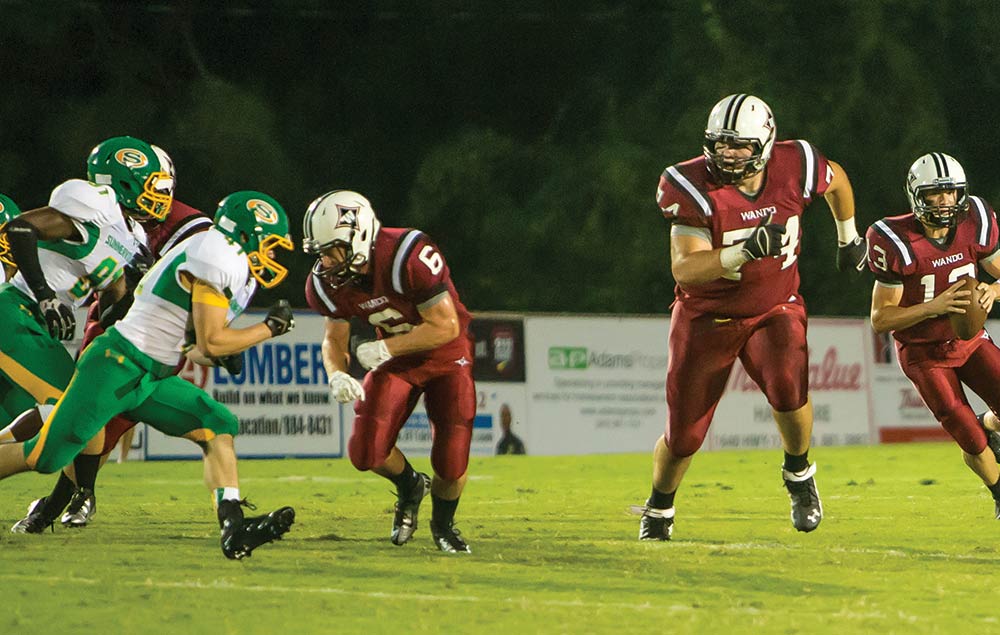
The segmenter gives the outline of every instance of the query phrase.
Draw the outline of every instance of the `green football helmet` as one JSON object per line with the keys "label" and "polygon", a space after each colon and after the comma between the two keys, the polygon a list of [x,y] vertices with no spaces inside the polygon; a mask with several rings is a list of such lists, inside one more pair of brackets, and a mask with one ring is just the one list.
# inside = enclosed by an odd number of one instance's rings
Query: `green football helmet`
{"label": "green football helmet", "polygon": [[99,185],[110,185],[116,194],[118,201],[129,215],[141,220],[152,219],[163,221],[169,213],[172,204],[175,185],[174,165],[169,156],[159,147],[129,136],[120,136],[105,140],[92,150],[87,161],[88,180]]}
{"label": "green football helmet", "polygon": [[274,252],[278,247],[291,251],[295,249],[289,233],[289,224],[286,212],[276,200],[268,195],[257,191],[239,191],[224,198],[219,204],[214,220],[215,227],[241,248],[247,256],[251,273],[264,288],[271,288],[281,283],[287,275],[288,270],[274,259]]}
{"label": "green football helmet", "polygon": [[12,267],[17,267],[10,254],[10,250],[7,235],[3,228],[8,222],[21,213],[20,208],[7,196],[0,194],[0,263],[8,265]]}

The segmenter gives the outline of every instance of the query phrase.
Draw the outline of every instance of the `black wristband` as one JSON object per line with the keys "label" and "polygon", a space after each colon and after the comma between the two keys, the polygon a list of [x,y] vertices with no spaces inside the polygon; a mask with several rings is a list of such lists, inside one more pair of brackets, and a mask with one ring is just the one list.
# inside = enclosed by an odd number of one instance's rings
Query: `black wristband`
{"label": "black wristband", "polygon": [[6,230],[11,255],[16,264],[19,271],[34,294],[36,301],[54,298],[56,294],[47,283],[38,258],[38,230],[31,224],[20,218],[16,218],[7,223]]}

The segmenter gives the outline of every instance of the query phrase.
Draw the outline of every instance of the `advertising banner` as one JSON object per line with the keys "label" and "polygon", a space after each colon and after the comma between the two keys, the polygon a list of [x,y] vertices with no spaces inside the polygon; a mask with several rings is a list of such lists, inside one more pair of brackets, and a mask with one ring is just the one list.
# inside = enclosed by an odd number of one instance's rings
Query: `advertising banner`
{"label": "advertising banner", "polygon": [[668,320],[664,317],[525,317],[525,326],[529,422],[526,442],[530,452],[549,455],[644,451],[651,449],[657,437],[663,433],[666,417],[665,390]]}

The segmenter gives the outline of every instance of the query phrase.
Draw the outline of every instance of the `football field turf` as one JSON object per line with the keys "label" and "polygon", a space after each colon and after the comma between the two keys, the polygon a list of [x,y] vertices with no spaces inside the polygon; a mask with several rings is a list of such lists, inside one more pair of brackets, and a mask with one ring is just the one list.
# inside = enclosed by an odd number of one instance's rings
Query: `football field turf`
{"label": "football field turf", "polygon": [[[651,463],[649,455],[474,458],[457,522],[474,554],[450,557],[435,550],[429,536],[430,500],[425,501],[414,541],[400,548],[389,543],[393,496],[386,480],[356,472],[347,460],[285,460],[241,462],[242,491],[264,512],[288,503],[297,509],[297,522],[284,541],[260,547],[248,561],[227,561],[218,548],[218,531],[201,478],[201,462],[131,463],[107,466],[99,478],[98,514],[89,528],[34,535],[8,533],[31,499],[46,493],[54,478],[25,474],[0,483],[0,634],[81,633],[623,633],[1000,633],[995,587],[1000,529],[988,492],[964,465],[954,443],[813,450],[826,517],[816,533],[795,533],[779,473],[780,451],[732,451],[698,454],[677,499],[677,526],[671,543],[639,543],[637,518],[625,510],[648,494]],[[417,469],[428,469],[426,458],[413,457]]]}

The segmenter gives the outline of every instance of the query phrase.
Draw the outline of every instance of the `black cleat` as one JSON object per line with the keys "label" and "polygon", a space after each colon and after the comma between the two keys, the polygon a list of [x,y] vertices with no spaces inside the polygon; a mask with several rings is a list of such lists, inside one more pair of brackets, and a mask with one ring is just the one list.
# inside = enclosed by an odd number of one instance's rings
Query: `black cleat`
{"label": "black cleat", "polygon": [[432,521],[430,525],[433,539],[436,545],[440,551],[448,553],[471,553],[471,550],[460,534],[459,530],[452,524],[443,527],[439,527]]}
{"label": "black cleat", "polygon": [[650,507],[648,502],[642,507],[632,506],[632,512],[641,515],[639,537],[639,541],[667,541],[671,539],[673,530],[675,511],[674,506],[667,509],[658,509]]}
{"label": "black cleat", "polygon": [[977,419],[980,425],[986,434],[988,446],[993,453],[999,465],[1000,463],[1000,433],[989,429],[985,426],[984,419],[988,411],[977,415]]}
{"label": "black cleat", "polygon": [[410,496],[405,499],[399,497],[395,505],[395,511],[391,537],[391,542],[399,547],[409,541],[417,527],[417,520],[419,508],[422,501],[431,490],[431,481],[428,475],[423,473],[418,473],[418,482]]}
{"label": "black cleat", "polygon": [[93,490],[86,488],[77,488],[72,497],[65,512],[59,521],[66,527],[73,528],[80,528],[85,527],[96,513],[96,498]]}
{"label": "black cleat", "polygon": [[221,547],[225,556],[230,559],[242,559],[250,556],[253,550],[262,545],[282,538],[294,522],[295,516],[294,508],[283,507],[263,516],[244,518],[238,501],[223,501],[219,506],[220,517],[225,517],[221,522]]}
{"label": "black cleat", "polygon": [[1000,501],[995,500],[995,519],[1000,520]]}
{"label": "black cleat", "polygon": [[791,518],[793,525],[798,531],[807,532],[815,530],[821,522],[823,515],[822,505],[819,497],[814,478],[817,464],[813,463],[804,471],[795,473],[782,469],[784,484],[788,492],[791,503]]}
{"label": "black cleat", "polygon": [[32,502],[28,507],[26,517],[14,524],[11,528],[11,533],[25,533],[38,534],[43,533],[46,528],[50,528],[54,533],[54,525],[55,517],[49,518],[43,515],[43,510],[47,497],[43,497]]}

